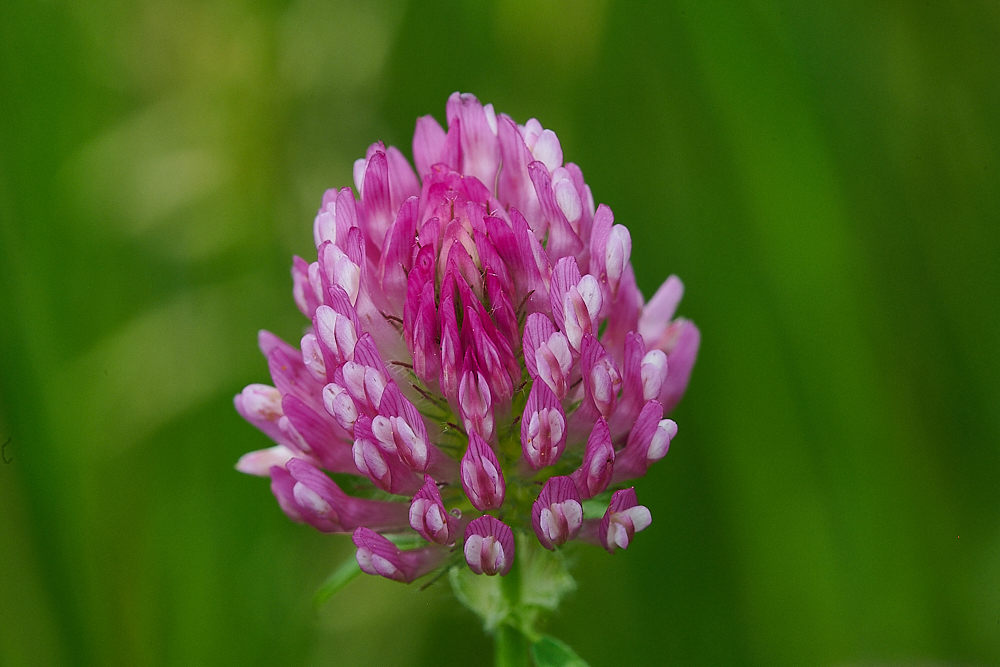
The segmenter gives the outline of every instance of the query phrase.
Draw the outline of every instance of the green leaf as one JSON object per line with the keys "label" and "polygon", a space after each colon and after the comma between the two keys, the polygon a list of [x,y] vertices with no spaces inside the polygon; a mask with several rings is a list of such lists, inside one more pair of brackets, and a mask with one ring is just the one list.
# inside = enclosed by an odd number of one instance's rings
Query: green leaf
{"label": "green leaf", "polygon": [[316,592],[313,599],[314,607],[318,609],[328,600],[357,576],[361,571],[356,559],[353,555],[332,573]]}
{"label": "green leaf", "polygon": [[587,663],[568,646],[563,642],[551,636],[543,635],[541,639],[532,644],[531,651],[536,667],[589,667]]}

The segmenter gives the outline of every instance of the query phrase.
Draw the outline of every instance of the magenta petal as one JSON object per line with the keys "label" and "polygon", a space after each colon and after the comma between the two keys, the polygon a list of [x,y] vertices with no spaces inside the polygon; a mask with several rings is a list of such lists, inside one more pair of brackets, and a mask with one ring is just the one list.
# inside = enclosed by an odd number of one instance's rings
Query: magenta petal
{"label": "magenta petal", "polygon": [[484,219],[489,237],[497,253],[507,267],[514,285],[517,302],[525,301],[526,312],[549,312],[551,308],[543,275],[546,279],[549,270],[547,257],[529,228],[525,219],[517,209],[511,209],[510,214],[511,222],[510,226],[500,218],[491,216]]}
{"label": "magenta petal", "polygon": [[610,309],[612,293],[608,285],[606,254],[607,246],[614,220],[613,214],[610,208],[601,203],[594,217],[590,240],[590,254],[589,273],[595,276],[606,290],[606,295],[609,299],[606,305]]}
{"label": "magenta petal", "polygon": [[490,391],[493,402],[504,405],[509,402],[513,393],[514,385],[509,373],[509,366],[504,362],[509,358],[514,359],[508,348],[502,350],[494,341],[497,337],[496,332],[488,316],[481,317],[477,310],[469,306],[466,310],[462,331],[466,333],[466,349],[475,349],[478,365],[483,375],[491,380]]}
{"label": "magenta petal", "polygon": [[386,234],[379,265],[379,277],[383,292],[390,306],[390,313],[400,318],[403,314],[403,306],[407,293],[407,274],[410,270],[416,235],[416,224],[418,212],[418,201],[416,197],[410,197],[399,209],[394,222]]}
{"label": "magenta petal", "polygon": [[450,96],[446,109],[447,118],[450,126],[459,121],[462,155],[462,172],[476,178],[492,187],[495,182],[500,159],[500,149],[496,134],[496,119],[494,115],[492,129],[486,111],[475,96],[467,93],[461,94],[456,92]]}
{"label": "magenta petal", "polygon": [[[610,308],[606,321],[606,329],[600,339],[608,350],[619,350],[623,348],[627,334],[636,331],[642,306],[642,296],[635,283],[635,276],[630,265],[624,272],[619,287],[618,292]],[[644,337],[647,349],[655,348],[654,341]]]}
{"label": "magenta petal", "polygon": [[435,304],[434,283],[430,282],[424,285],[423,291],[419,296],[419,302],[410,333],[410,348],[413,359],[414,373],[432,390],[437,389],[440,370],[440,350],[438,342],[439,335],[438,320]]}
{"label": "magenta petal", "polygon": [[648,341],[653,341],[659,338],[672,319],[683,296],[684,290],[683,284],[677,276],[671,275],[667,279],[643,308],[641,317],[638,323],[638,332]]}
{"label": "magenta petal", "polygon": [[[347,532],[337,511],[343,493],[329,478],[304,461],[292,458],[286,465],[287,472],[291,479],[291,485],[289,490],[289,480],[282,479],[280,486],[282,494],[290,492],[290,498],[286,496],[285,501],[292,505],[303,520],[322,532]],[[277,478],[284,478],[277,468],[272,472],[272,483]],[[305,472],[305,481],[296,476],[294,471]],[[312,476],[310,472],[315,472],[317,476]]]}
{"label": "magenta petal", "polygon": [[389,374],[386,366],[373,338],[370,334],[364,334],[359,338],[355,348],[355,361],[360,364],[376,369],[384,377],[388,378]]}
{"label": "magenta petal", "polygon": [[365,173],[361,199],[366,221],[365,229],[368,240],[381,250],[386,232],[394,218],[391,206],[389,180],[387,159],[384,152],[378,151],[370,159]]}
{"label": "magenta petal", "polygon": [[508,574],[513,564],[515,553],[514,537],[511,528],[492,516],[484,515],[470,522],[466,528],[464,542],[464,555],[471,570],[476,574],[497,575],[504,576]]}
{"label": "magenta petal", "polygon": [[442,284],[439,311],[441,328],[440,369],[440,376],[439,380],[442,393],[454,406],[458,405],[459,387],[462,375],[464,356],[458,326],[454,298],[454,276],[450,273],[445,276]]}
{"label": "magenta petal", "polygon": [[416,250],[411,267],[406,277],[406,292],[403,313],[403,331],[405,342],[413,353],[413,329],[421,304],[422,295],[427,284],[432,284],[432,302],[434,294],[433,290],[435,277],[436,254],[433,245],[423,245]]}
{"label": "magenta petal", "polygon": [[417,119],[413,143],[413,154],[418,173],[422,178],[431,172],[431,166],[441,161],[446,139],[445,132],[432,116],[428,115]]}
{"label": "magenta petal", "polygon": [[501,202],[508,207],[513,207],[533,219],[539,218],[541,209],[526,167],[533,159],[514,123],[508,116],[501,114],[498,118],[498,138],[500,147],[502,162],[497,184],[497,195]]}
{"label": "magenta petal", "polygon": [[550,550],[576,537],[583,525],[583,513],[581,497],[573,481],[568,477],[555,476],[547,481],[532,507],[532,525],[541,545]]}
{"label": "magenta petal", "polygon": [[509,373],[513,371],[515,380],[521,377],[520,368],[513,353],[521,346],[521,336],[519,330],[517,316],[510,298],[511,294],[510,288],[504,286],[502,279],[491,273],[486,273],[486,285],[492,316],[496,323],[496,327],[506,348],[505,353],[506,363]]}
{"label": "magenta petal", "polygon": [[406,466],[416,472],[428,471],[444,481],[455,480],[457,469],[456,462],[440,451],[436,445],[430,442],[423,418],[414,405],[404,397],[395,383],[389,383],[383,393],[378,415],[372,423],[378,422],[378,432],[374,434],[380,439],[384,437],[391,441],[391,446],[383,447],[387,451],[395,451]]}
{"label": "magenta petal", "polygon": [[336,203],[336,244],[346,252],[348,239],[351,228],[359,228],[359,219],[356,202],[354,195],[350,188],[343,188],[338,192]]}
{"label": "magenta petal", "polygon": [[398,211],[403,203],[407,198],[420,196],[420,184],[416,175],[408,162],[396,146],[390,146],[386,151],[391,199],[391,210]]}

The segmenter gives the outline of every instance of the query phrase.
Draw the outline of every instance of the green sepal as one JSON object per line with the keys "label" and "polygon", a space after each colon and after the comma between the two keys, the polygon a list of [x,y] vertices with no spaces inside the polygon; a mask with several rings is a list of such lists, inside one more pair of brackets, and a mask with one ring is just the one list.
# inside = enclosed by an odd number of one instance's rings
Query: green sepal
{"label": "green sepal", "polygon": [[534,534],[528,535],[520,532],[516,534],[517,546],[515,566],[519,567],[520,575],[519,608],[537,608],[549,612],[556,611],[563,597],[567,594],[576,590],[576,583],[569,572],[564,554],[561,550],[551,551],[546,549],[539,543]]}
{"label": "green sepal", "polygon": [[483,622],[485,631],[490,634],[494,633],[497,627],[507,619],[511,612],[511,606],[503,591],[500,576],[476,575],[463,563],[452,567],[449,573],[449,580],[456,598],[467,608],[474,612]]}

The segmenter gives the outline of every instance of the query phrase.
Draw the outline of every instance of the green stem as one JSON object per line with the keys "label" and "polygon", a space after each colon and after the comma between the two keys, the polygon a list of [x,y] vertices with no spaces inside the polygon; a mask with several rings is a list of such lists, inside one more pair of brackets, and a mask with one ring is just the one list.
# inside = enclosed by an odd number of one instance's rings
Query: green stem
{"label": "green stem", "polygon": [[529,651],[530,646],[527,637],[516,628],[510,625],[502,624],[496,631],[494,636],[495,642],[495,667],[531,667]]}

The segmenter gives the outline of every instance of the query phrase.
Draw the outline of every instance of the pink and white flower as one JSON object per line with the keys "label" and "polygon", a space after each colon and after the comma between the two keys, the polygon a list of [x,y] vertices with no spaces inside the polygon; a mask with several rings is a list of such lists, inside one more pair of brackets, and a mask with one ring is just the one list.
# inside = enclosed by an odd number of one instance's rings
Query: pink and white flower
{"label": "pink and white flower", "polygon": [[[637,287],[631,261],[632,237],[605,204],[597,206],[579,168],[565,161],[557,135],[533,119],[521,125],[470,95],[454,93],[446,103],[447,130],[429,115],[418,120],[412,148],[415,172],[399,150],[376,142],[354,166],[354,187],[326,191],[313,225],[317,261],[293,258],[293,297],[309,324],[297,348],[264,331],[258,338],[275,386],[250,385],[234,398],[237,412],[275,442],[275,446],[242,456],[236,468],[245,473],[270,477],[273,492],[288,517],[327,532],[352,532],[362,570],[407,583],[447,563],[459,540],[469,569],[478,574],[507,574],[514,563],[514,533],[533,534],[550,550],[576,538],[623,550],[652,519],[631,488],[614,491],[603,519],[583,519],[583,505],[607,497],[608,489],[641,476],[665,455],[678,427],[666,417],[684,394],[701,339],[694,324],[675,315],[684,287],[671,275],[647,304]],[[426,546],[404,552],[383,536],[408,533],[426,540]],[[360,483],[391,493],[378,500],[351,495]],[[352,475],[360,482],[341,488],[328,473]],[[545,483],[528,507],[524,491]]]}

